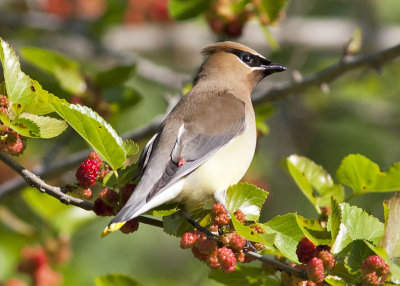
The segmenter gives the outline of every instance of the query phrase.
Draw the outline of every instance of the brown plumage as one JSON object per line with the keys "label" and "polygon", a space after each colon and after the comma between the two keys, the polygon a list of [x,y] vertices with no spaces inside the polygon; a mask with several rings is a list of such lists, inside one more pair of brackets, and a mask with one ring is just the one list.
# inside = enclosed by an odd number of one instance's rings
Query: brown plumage
{"label": "brown plumage", "polygon": [[227,187],[238,182],[246,172],[253,158],[256,142],[255,118],[250,96],[255,85],[268,74],[287,69],[282,66],[272,63],[253,50],[241,44],[230,42],[222,42],[203,48],[203,54],[207,57],[194,80],[194,86],[182,99],[165,119],[156,135],[149,141],[142,153],[139,164],[142,169],[142,176],[134,192],[122,210],[118,213],[104,232],[104,235],[121,227],[124,222],[136,217],[161,204],[172,201],[184,203],[189,209],[200,204],[213,197],[224,202],[224,194]]}

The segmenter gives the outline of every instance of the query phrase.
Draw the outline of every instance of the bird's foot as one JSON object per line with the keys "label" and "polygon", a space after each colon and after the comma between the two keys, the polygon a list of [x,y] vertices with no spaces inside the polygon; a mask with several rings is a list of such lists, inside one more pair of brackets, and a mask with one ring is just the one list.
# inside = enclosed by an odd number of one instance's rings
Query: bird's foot
{"label": "bird's foot", "polygon": [[250,241],[246,240],[246,244],[243,248],[243,250],[245,253],[249,251],[256,252],[258,252],[258,250]]}

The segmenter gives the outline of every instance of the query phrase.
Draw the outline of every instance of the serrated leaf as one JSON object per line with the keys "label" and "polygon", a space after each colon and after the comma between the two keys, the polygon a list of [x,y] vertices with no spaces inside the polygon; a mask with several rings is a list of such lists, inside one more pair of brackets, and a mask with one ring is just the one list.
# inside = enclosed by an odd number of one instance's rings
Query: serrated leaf
{"label": "serrated leaf", "polygon": [[236,286],[253,285],[277,286],[281,285],[280,280],[275,276],[269,275],[271,276],[267,275],[258,267],[241,266],[237,266],[235,271],[231,273],[225,273],[221,271],[214,270],[210,271],[209,278],[214,280],[225,285]]}
{"label": "serrated leaf", "polygon": [[52,100],[51,103],[55,111],[75,129],[98,154],[110,165],[113,170],[116,170],[122,167],[126,159],[125,152],[123,148],[123,141],[109,123],[107,123],[104,119],[91,109],[85,106],[69,104],[64,101],[58,100]]}
{"label": "serrated leaf", "polygon": [[102,276],[96,277],[94,281],[96,286],[138,286],[142,285],[142,284],[133,278],[123,274],[108,274]]}
{"label": "serrated leaf", "polygon": [[275,21],[278,17],[280,12],[284,7],[286,4],[287,0],[262,0],[261,3],[262,6],[268,17],[271,22]]}
{"label": "serrated leaf", "polygon": [[327,226],[327,230],[330,231],[331,231],[332,239],[336,238],[337,234],[338,235],[342,218],[341,212],[339,204],[336,200],[332,198],[331,203],[331,215],[328,220]]}
{"label": "serrated leaf", "polygon": [[129,183],[133,183],[133,179],[137,176],[138,169],[136,164],[131,164],[131,165],[118,169],[118,180],[115,176],[115,172],[109,172],[103,180],[103,186],[105,186],[113,189],[118,188],[125,185]]}
{"label": "serrated leaf", "polygon": [[272,245],[269,240],[268,242],[262,235],[257,233],[254,229],[248,226],[244,225],[238,221],[232,212],[230,212],[231,218],[232,223],[237,233],[246,239],[250,241],[257,242],[259,242],[267,245],[268,244]]}
{"label": "serrated leaf", "polygon": [[139,151],[139,145],[132,140],[128,139],[123,141],[123,148],[125,152],[126,156],[127,157],[131,156],[135,154]]}
{"label": "serrated leaf", "polygon": [[358,154],[351,154],[343,159],[337,171],[336,175],[339,181],[344,184],[350,186],[353,190],[355,195],[372,192],[391,192],[400,190],[400,180],[398,179],[400,176],[400,162],[393,164],[387,172],[381,171],[378,165],[362,155]]}
{"label": "serrated leaf", "polygon": [[372,250],[361,240],[356,240],[351,243],[351,247],[345,264],[349,270],[349,272],[353,274],[358,275],[359,279],[359,282],[361,282],[361,274],[360,270],[362,262],[369,256],[374,254]]}
{"label": "serrated leaf", "polygon": [[24,111],[33,114],[38,115],[42,115],[54,112],[52,105],[50,103],[51,98],[54,98],[55,96],[42,88],[42,86],[35,80],[31,80],[33,81],[33,85],[35,92],[35,96],[33,100],[24,106]]}
{"label": "serrated leaf", "polygon": [[339,277],[337,276],[329,275],[325,277],[324,281],[330,285],[333,286],[345,286],[347,285],[345,281]]}
{"label": "serrated leaf", "polygon": [[104,89],[119,86],[129,79],[133,71],[135,70],[136,64],[131,64],[133,65],[125,66],[116,66],[108,70],[97,73],[94,78],[94,81],[97,86]]}
{"label": "serrated leaf", "polygon": [[397,280],[398,284],[400,280],[400,266],[399,259],[390,259],[388,254],[384,248],[379,246],[375,246],[370,243],[366,241],[365,242],[365,243],[374,253],[382,258],[389,266],[390,271],[392,280]]}
{"label": "serrated leaf", "polygon": [[0,58],[3,66],[3,70],[4,76],[8,98],[11,104],[24,104],[28,103],[35,97],[35,93],[32,89],[33,82],[31,78],[21,71],[19,60],[15,52],[11,46],[0,37]]}
{"label": "serrated leaf", "polygon": [[294,262],[298,263],[298,259],[296,253],[297,245],[301,238],[305,236],[302,230],[299,226],[297,222],[296,214],[290,213],[281,216],[277,216],[264,224],[268,234],[269,233],[276,233],[275,243],[274,244],[285,257]]}
{"label": "serrated leaf", "polygon": [[32,121],[28,119],[14,120],[12,123],[9,118],[6,114],[2,113],[0,113],[0,119],[3,123],[3,124],[12,129],[18,133],[26,137],[39,138],[40,136],[40,129],[38,125]]}
{"label": "serrated leaf", "polygon": [[73,94],[82,94],[86,89],[86,84],[83,76],[79,70],[79,63],[57,52],[33,47],[25,47],[21,49],[22,57],[27,61],[38,68],[55,76],[62,88],[69,92]]}
{"label": "serrated leaf", "polygon": [[68,126],[66,122],[63,120],[61,120],[54,118],[46,116],[41,116],[35,115],[28,113],[22,113],[18,118],[16,121],[19,122],[23,122],[27,120],[34,123],[35,124],[39,127],[39,137],[42,138],[52,138],[57,136],[64,132]]}
{"label": "serrated leaf", "polygon": [[[341,218],[340,222],[339,229],[336,236],[333,236],[334,240],[332,247],[332,253],[336,254],[343,250],[346,247],[353,241],[358,239],[371,241],[375,244],[379,242],[383,235],[384,229],[384,225],[376,218],[370,215],[363,210],[355,206],[351,206],[346,203],[342,203],[338,205]],[[332,234],[337,233],[332,229]],[[334,227],[337,229],[337,226]]]}
{"label": "serrated leaf", "polygon": [[168,9],[170,16],[176,20],[186,20],[192,18],[193,18],[199,15],[208,8],[211,2],[211,0],[171,0],[168,4]]}
{"label": "serrated leaf", "polygon": [[331,197],[333,197],[337,200],[342,201],[344,196],[344,191],[342,186],[334,183],[330,175],[324,170],[322,166],[316,164],[308,158],[296,155],[291,155],[281,161],[281,164],[284,169],[292,178],[303,193],[313,205],[318,213],[320,213],[320,207],[325,206],[330,204]]}
{"label": "serrated leaf", "polygon": [[160,206],[153,209],[146,213],[147,214],[157,216],[161,216],[161,217],[170,215],[175,213],[179,211],[180,210],[177,204],[164,204]]}
{"label": "serrated leaf", "polygon": [[321,226],[320,222],[316,219],[307,219],[301,216],[297,215],[296,219],[298,225],[301,229],[305,235],[307,237],[316,245],[326,245],[330,244],[332,239],[331,237],[331,233],[329,232]]}
{"label": "serrated leaf", "polygon": [[240,183],[229,187],[226,193],[226,206],[229,211],[234,212],[239,209],[246,215],[246,219],[249,220],[257,221],[259,217],[261,208],[267,198],[268,192],[265,191],[259,188],[254,185],[247,183]]}
{"label": "serrated leaf", "polygon": [[382,239],[379,244],[380,246],[384,247],[390,258],[400,258],[400,192],[396,192],[389,200],[385,201],[385,214],[386,212],[385,219],[385,226],[384,235]]}
{"label": "serrated leaf", "polygon": [[269,129],[265,121],[274,113],[275,109],[271,104],[265,104],[261,105],[258,105],[254,108],[256,120],[256,128],[261,132],[264,134],[268,134],[269,130]]}
{"label": "serrated leaf", "polygon": [[358,275],[354,275],[350,273],[343,263],[339,261],[336,261],[334,269],[332,270],[330,274],[333,276],[339,277],[345,281],[346,283],[346,285],[355,285],[359,282],[359,278]]}
{"label": "serrated leaf", "polygon": [[[163,216],[163,225],[164,231],[168,234],[180,237],[186,232],[193,230],[194,228],[186,219],[181,216],[176,215]],[[191,218],[197,221],[200,225],[204,227],[208,226],[211,222],[212,218],[209,211],[210,210],[200,209],[190,214]]]}

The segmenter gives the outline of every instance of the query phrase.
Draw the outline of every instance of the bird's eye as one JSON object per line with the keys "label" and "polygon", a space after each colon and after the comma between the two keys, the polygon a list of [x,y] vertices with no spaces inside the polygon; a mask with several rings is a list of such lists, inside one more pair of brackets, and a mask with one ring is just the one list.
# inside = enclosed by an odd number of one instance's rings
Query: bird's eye
{"label": "bird's eye", "polygon": [[241,60],[245,63],[251,63],[253,60],[252,56],[248,54],[245,54],[241,56]]}

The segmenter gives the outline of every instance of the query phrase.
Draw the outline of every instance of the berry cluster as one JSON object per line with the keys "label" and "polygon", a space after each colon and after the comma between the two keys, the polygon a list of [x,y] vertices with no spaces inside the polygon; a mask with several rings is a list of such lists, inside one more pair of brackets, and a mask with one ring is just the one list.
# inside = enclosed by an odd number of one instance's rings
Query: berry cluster
{"label": "berry cluster", "polygon": [[[308,281],[301,281],[304,285],[314,285],[311,283],[315,283],[319,284],[323,282],[325,272],[333,270],[335,263],[335,259],[333,255],[330,251],[330,247],[326,245],[322,245],[316,246],[307,238],[303,237],[299,242],[297,246],[296,253],[300,262],[304,264],[298,265],[297,268],[306,270],[309,276],[310,280]],[[305,283],[310,283],[308,284],[304,284]]]}
{"label": "berry cluster", "polygon": [[38,2],[43,10],[59,18],[64,19],[76,17],[91,20],[97,19],[102,16],[105,12],[107,4],[105,0],[56,0],[46,0]]}
{"label": "berry cluster", "polygon": [[230,37],[239,37],[242,33],[243,28],[245,23],[251,18],[252,12],[246,8],[238,12],[235,12],[234,5],[236,1],[234,0],[217,0],[211,4],[209,9],[206,14],[209,26],[216,35],[226,35]]}
{"label": "berry cluster", "polygon": [[389,271],[389,267],[382,258],[376,255],[371,255],[364,260],[361,265],[362,281],[362,285],[369,286],[380,285],[384,283],[388,275]]}
{"label": "berry cluster", "polygon": [[[220,269],[225,272],[231,272],[235,270],[237,262],[246,263],[253,261],[252,257],[246,255],[244,251],[248,243],[248,241],[235,232],[225,206],[221,203],[215,203],[212,207],[211,212],[213,220],[208,228],[212,233],[218,234],[218,237],[212,238],[208,238],[203,232],[196,230],[185,233],[182,237],[180,246],[184,249],[191,249],[194,256],[201,261],[206,263],[211,269]],[[243,223],[245,222],[245,217],[243,211],[237,210],[234,214],[239,221]],[[257,248],[259,250],[263,249],[263,244],[251,243],[253,248]]]}
{"label": "berry cluster", "polygon": [[[80,186],[84,189],[88,189],[92,186],[94,185],[100,174],[100,170],[102,166],[102,161],[100,157],[94,152],[93,152],[91,153],[90,153],[87,159],[80,165],[75,174],[77,180]],[[90,199],[91,197],[91,193],[85,194],[85,198]]]}
{"label": "berry cluster", "polygon": [[[32,281],[31,285],[46,285],[51,286],[60,285],[62,279],[62,275],[54,270],[53,271],[52,265],[59,265],[69,261],[71,255],[70,242],[69,237],[61,236],[57,238],[47,240],[44,245],[30,246],[24,247],[21,252],[21,259],[18,268],[19,272],[28,274]],[[26,284],[18,279],[13,278],[7,281],[4,285],[13,286],[21,286]]]}
{"label": "berry cluster", "polygon": [[125,23],[130,24],[139,24],[148,21],[152,21],[156,22],[165,23],[172,21],[168,13],[167,5],[168,0],[149,0],[145,1],[139,0],[128,0],[128,5],[124,17]]}
{"label": "berry cluster", "polygon": [[[23,153],[25,149],[26,145],[26,139],[13,130],[4,125],[0,123],[0,151],[13,156],[17,156]],[[8,115],[9,102],[6,96],[0,94],[0,113],[3,114]]]}

